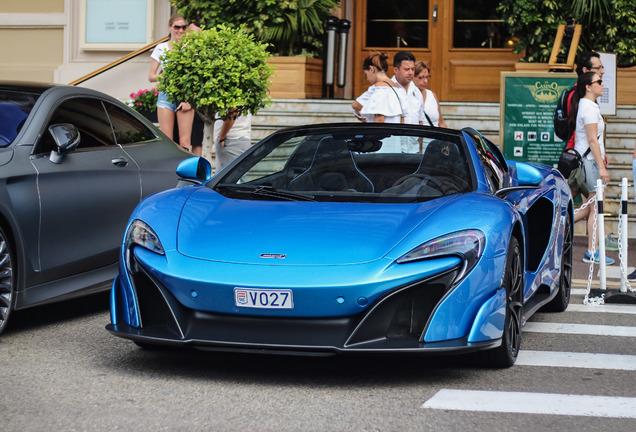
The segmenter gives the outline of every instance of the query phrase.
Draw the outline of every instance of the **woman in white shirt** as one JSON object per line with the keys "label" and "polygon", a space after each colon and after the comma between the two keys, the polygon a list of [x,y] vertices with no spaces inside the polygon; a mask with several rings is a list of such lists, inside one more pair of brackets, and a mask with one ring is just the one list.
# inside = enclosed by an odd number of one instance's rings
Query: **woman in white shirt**
{"label": "woman in white shirt", "polygon": [[388,65],[387,60],[389,56],[385,53],[377,53],[369,56],[363,61],[363,67],[366,78],[372,84],[367,91],[355,100],[352,104],[354,111],[359,113],[367,122],[402,123],[404,115],[403,110],[403,99],[400,95],[399,87],[387,77]]}
{"label": "woman in white shirt", "polygon": [[[188,150],[192,150],[191,143],[191,137],[194,115],[194,111],[189,103],[171,101],[167,93],[159,91],[157,105],[157,113],[159,126],[162,132],[172,139],[173,139],[175,116],[179,127],[179,134],[178,141],[180,145]],[[163,69],[163,65],[161,57],[165,51],[172,49],[173,43],[178,42],[188,29],[188,25],[182,15],[175,13],[169,18],[169,26],[170,40],[157,45],[151,55],[151,64],[149,74],[149,82],[156,82]]]}
{"label": "woman in white shirt", "polygon": [[[363,67],[366,78],[372,84],[367,90],[351,104],[354,112],[359,119],[366,122],[404,123],[405,111],[405,93],[387,76],[388,66],[386,53],[378,53],[368,56],[363,63]],[[383,144],[380,153],[400,153],[405,151],[406,143],[402,143],[401,137],[387,137],[382,140]]]}
{"label": "woman in white shirt", "polygon": [[427,89],[428,83],[431,77],[429,69],[424,62],[419,61],[415,65],[413,81],[422,94],[424,102],[423,106],[425,111],[422,114],[422,124],[428,126],[442,127],[446,128],[447,126],[441,112],[438,99],[432,90]]}
{"label": "woman in white shirt", "polygon": [[[598,74],[594,72],[586,72],[579,76],[569,112],[568,122],[571,130],[575,129],[575,150],[582,156],[586,185],[590,193],[587,198],[583,197],[584,203],[594,197],[597,180],[599,178],[605,183],[609,182],[610,177],[607,169],[608,161],[605,154],[604,139],[604,131],[605,127],[603,118],[596,100],[603,94],[603,82]],[[575,222],[587,217],[588,231],[588,248],[583,258],[583,262],[599,262],[598,249],[592,257],[592,250],[597,249],[598,239],[595,234],[597,244],[593,244],[594,222],[594,217],[589,217],[593,206],[589,206],[575,214]],[[612,264],[614,260],[606,256],[606,264]]]}

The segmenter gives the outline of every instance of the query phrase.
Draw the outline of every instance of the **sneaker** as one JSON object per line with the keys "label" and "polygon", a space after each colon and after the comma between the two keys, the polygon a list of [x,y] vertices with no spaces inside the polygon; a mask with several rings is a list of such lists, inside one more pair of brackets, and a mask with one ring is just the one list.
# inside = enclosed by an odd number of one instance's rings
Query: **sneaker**
{"label": "sneaker", "polygon": [[605,241],[605,246],[606,250],[610,250],[615,251],[619,250],[618,239],[612,235],[614,234],[612,233],[611,233],[606,236]]}
{"label": "sneaker", "polygon": [[627,276],[628,281],[632,282],[636,281],[636,268],[632,273]]}
{"label": "sneaker", "polygon": [[[590,252],[586,251],[582,260],[584,263],[588,263],[592,262],[592,256]],[[594,263],[597,264],[600,262],[599,255],[599,251],[597,250],[594,255]],[[605,259],[607,265],[611,265],[614,263],[614,259],[611,258],[606,256]]]}

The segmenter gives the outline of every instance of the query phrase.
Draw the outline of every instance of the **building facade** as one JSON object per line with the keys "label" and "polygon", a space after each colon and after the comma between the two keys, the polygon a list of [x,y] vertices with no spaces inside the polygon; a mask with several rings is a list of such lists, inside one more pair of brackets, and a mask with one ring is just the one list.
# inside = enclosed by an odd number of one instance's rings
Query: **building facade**
{"label": "building facade", "polygon": [[[496,0],[428,0],[397,2],[393,0],[344,0],[337,14],[351,21],[347,60],[346,85],[336,95],[349,99],[363,92],[367,86],[361,66],[363,58],[373,52],[386,52],[391,56],[399,50],[410,50],[416,57],[429,65],[433,77],[430,86],[443,101],[466,101],[499,102],[500,71],[512,71],[519,56],[512,53],[512,42],[495,16]],[[171,7],[169,0],[23,0],[19,2],[4,2],[0,7],[0,35],[3,39],[0,79],[68,83],[88,74],[127,54],[144,43],[157,40],[167,35]],[[136,90],[151,87],[147,79],[150,56],[146,53],[92,79],[83,84],[106,92],[123,99]],[[119,24],[127,31],[146,26],[141,39],[122,43],[108,39],[100,25],[92,25],[91,17],[99,16],[99,8],[107,15],[115,10],[120,18],[113,23],[113,28]]]}

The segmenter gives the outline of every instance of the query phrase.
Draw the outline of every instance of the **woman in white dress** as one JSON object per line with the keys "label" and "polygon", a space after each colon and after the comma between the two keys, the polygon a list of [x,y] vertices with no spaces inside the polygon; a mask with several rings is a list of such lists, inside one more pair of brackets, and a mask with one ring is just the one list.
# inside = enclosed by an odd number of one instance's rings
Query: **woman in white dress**
{"label": "woman in white dress", "polygon": [[[607,168],[608,160],[605,153],[604,140],[604,131],[605,127],[603,118],[596,100],[603,94],[603,81],[596,72],[586,72],[579,76],[568,115],[569,128],[575,130],[575,149],[582,157],[586,186],[590,192],[587,198],[583,197],[584,203],[594,197],[597,179],[601,179],[604,183],[608,183],[610,179]],[[593,255],[591,250],[596,249],[599,240],[596,234],[596,245],[593,241],[594,225],[594,217],[590,217],[592,213],[592,206],[588,206],[575,214],[574,222],[587,218],[588,232],[588,248],[583,257],[583,262],[594,262],[598,263],[600,259],[598,251]],[[610,265],[614,262],[613,258],[606,257],[606,263]]]}
{"label": "woman in white dress", "polygon": [[422,94],[424,102],[424,113],[422,113],[422,124],[429,126],[442,127],[446,128],[447,126],[441,112],[438,99],[432,90],[427,89],[428,83],[431,77],[429,69],[424,62],[419,61],[415,65],[413,81]]}

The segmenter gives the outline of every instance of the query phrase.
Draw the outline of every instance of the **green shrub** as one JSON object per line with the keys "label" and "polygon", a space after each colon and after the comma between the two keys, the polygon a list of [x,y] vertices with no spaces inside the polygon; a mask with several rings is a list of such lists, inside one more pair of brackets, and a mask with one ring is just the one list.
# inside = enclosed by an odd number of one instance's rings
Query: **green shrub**
{"label": "green shrub", "polygon": [[330,9],[341,5],[340,0],[172,0],[172,5],[178,8],[187,20],[199,22],[203,27],[211,27],[222,24],[232,27],[241,27],[247,32],[253,34],[260,41],[269,43],[273,53],[280,55],[304,55],[314,57],[320,57],[322,50],[323,22],[331,15]]}
{"label": "green shrub", "polygon": [[217,112],[221,118],[227,117],[230,110],[240,114],[248,112],[254,114],[269,103],[270,99],[267,92],[272,71],[266,60],[269,56],[265,44],[254,42],[254,37],[239,29],[232,29],[226,26],[222,25],[198,32],[190,32],[164,54],[165,68],[159,79],[158,88],[167,93],[176,101],[190,102],[204,117],[206,123],[212,123]]}
{"label": "green shrub", "polygon": [[518,42],[514,51],[520,53],[525,50],[524,62],[548,62],[551,53],[558,26],[566,23],[569,17],[573,16],[577,22],[583,24],[582,36],[579,50],[590,50],[616,53],[618,66],[628,66],[636,63],[636,10],[633,0],[573,0],[569,2],[550,0],[500,0],[498,11],[511,35],[517,38]]}

